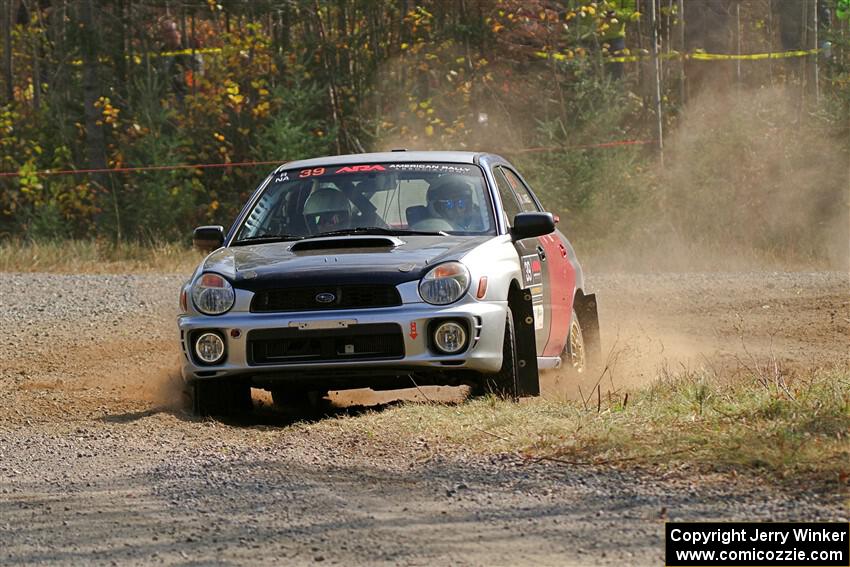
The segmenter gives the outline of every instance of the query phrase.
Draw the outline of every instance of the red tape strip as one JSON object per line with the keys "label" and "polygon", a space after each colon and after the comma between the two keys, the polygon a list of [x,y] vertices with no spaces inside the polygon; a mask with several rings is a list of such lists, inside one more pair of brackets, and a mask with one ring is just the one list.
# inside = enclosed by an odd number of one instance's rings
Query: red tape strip
{"label": "red tape strip", "polygon": [[[181,164],[169,165],[90,169],[52,170],[46,170],[29,173],[25,175],[45,176],[86,174],[99,173],[129,173],[185,169],[202,169],[239,167],[283,164],[286,160],[277,160],[275,161],[258,161],[210,164]],[[578,149],[603,148],[622,146],[653,144],[656,140],[623,140],[594,144],[557,147],[537,147],[514,150],[507,150],[504,152],[510,154],[523,153],[564,151]],[[24,175],[19,172],[0,172],[0,178],[17,177]]]}
{"label": "red tape strip", "polygon": [[[88,174],[91,173],[130,173],[146,171],[154,171],[184,169],[197,169],[220,168],[252,166],[279,164],[285,163],[285,160],[277,160],[275,161],[239,162],[229,163],[207,164],[181,164],[157,166],[147,166],[115,168],[87,169],[59,170],[48,170],[29,173],[27,175],[45,176],[58,175]],[[19,172],[1,172],[0,177],[18,177],[24,175]]]}

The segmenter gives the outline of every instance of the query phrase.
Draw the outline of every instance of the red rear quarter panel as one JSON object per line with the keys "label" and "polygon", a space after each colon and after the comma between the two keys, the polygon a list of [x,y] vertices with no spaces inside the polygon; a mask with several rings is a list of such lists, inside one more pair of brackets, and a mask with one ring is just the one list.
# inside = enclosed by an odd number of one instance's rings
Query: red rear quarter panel
{"label": "red rear quarter panel", "polygon": [[543,352],[543,356],[560,356],[565,346],[570,324],[576,283],[576,271],[568,256],[566,245],[559,232],[557,231],[540,238],[549,263],[550,274],[549,280],[551,304],[551,321],[549,338]]}

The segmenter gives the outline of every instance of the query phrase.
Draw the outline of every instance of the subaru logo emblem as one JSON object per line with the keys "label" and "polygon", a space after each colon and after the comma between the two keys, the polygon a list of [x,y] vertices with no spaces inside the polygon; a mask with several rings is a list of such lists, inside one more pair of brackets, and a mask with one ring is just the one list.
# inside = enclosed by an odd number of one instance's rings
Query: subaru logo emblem
{"label": "subaru logo emblem", "polygon": [[324,292],[316,295],[314,300],[318,303],[327,304],[331,303],[335,301],[336,297],[333,293]]}

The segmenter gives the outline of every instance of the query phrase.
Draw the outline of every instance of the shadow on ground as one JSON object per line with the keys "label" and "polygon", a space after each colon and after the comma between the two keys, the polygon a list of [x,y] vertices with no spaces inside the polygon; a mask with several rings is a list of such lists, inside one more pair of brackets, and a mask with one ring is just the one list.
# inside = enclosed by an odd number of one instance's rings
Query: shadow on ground
{"label": "shadow on ground", "polygon": [[[364,389],[330,392],[327,397],[319,399],[313,404],[279,406],[274,404],[269,393],[263,390],[252,389],[253,409],[250,413],[233,416],[213,418],[226,425],[246,427],[257,426],[286,427],[296,423],[313,423],[330,418],[358,416],[368,412],[379,412],[406,403],[461,403],[467,398],[468,390],[462,387],[424,387],[387,391],[375,391]],[[99,421],[110,423],[130,423],[147,418],[160,413],[168,414],[183,422],[200,422],[211,418],[202,418],[191,414],[188,398],[180,407],[168,406],[160,406],[138,411],[133,411],[111,414],[100,417]]]}

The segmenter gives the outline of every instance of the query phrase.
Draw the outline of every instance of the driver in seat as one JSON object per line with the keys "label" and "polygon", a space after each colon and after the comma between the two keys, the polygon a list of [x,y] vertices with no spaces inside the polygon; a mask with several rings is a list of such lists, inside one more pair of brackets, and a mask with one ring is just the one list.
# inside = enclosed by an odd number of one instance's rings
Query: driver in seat
{"label": "driver in seat", "polygon": [[437,180],[428,190],[426,195],[428,212],[432,218],[443,219],[451,225],[453,230],[474,231],[483,230],[478,207],[474,205],[472,197],[473,193],[472,184],[459,176],[449,175]]}
{"label": "driver in seat", "polygon": [[350,228],[352,212],[350,200],[339,190],[331,187],[325,187],[317,190],[309,196],[305,202],[303,214],[307,228],[312,235]]}

